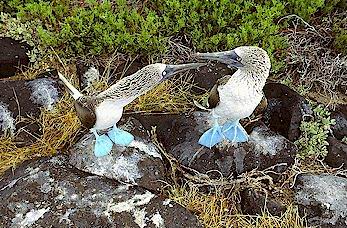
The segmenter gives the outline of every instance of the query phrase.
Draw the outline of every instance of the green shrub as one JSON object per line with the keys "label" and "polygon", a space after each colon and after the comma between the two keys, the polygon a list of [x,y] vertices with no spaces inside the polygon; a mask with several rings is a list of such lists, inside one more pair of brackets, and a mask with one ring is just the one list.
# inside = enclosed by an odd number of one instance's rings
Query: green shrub
{"label": "green shrub", "polygon": [[294,14],[295,14],[303,18],[304,20],[308,20],[311,15],[315,13],[321,8],[325,5],[325,0],[289,0],[288,3],[288,12]]}
{"label": "green shrub", "polygon": [[334,43],[335,48],[342,52],[345,56],[347,53],[347,48],[346,50],[347,44],[347,17],[346,19],[347,13],[345,13],[341,15],[344,18],[340,18],[338,17],[334,18],[334,23],[333,30],[335,38]]}
{"label": "green shrub", "polygon": [[300,126],[301,134],[300,138],[295,142],[299,149],[299,157],[303,158],[308,157],[316,157],[320,156],[325,157],[328,152],[327,147],[328,143],[327,140],[329,131],[331,126],[335,124],[335,120],[330,118],[330,112],[320,104],[313,109],[313,118],[308,121],[302,121]]}
{"label": "green shrub", "polygon": [[299,1],[267,0],[254,1],[250,0],[243,1],[239,0],[232,1],[228,0],[169,0],[135,1],[118,0],[108,1],[86,0],[84,4],[74,0],[9,0],[7,5],[23,22],[37,20],[41,21],[41,26],[35,27],[35,34],[44,48],[51,46],[65,54],[70,55],[111,53],[115,50],[128,54],[152,55],[158,53],[164,53],[167,49],[167,42],[168,38],[185,34],[199,51],[208,51],[225,50],[241,45],[258,45],[264,47],[270,54],[273,64],[273,71],[277,71],[283,66],[282,57],[277,54],[284,52],[279,51],[286,47],[286,39],[279,34],[281,27],[275,22],[280,18],[290,13],[294,13],[306,18],[324,6],[324,0]]}

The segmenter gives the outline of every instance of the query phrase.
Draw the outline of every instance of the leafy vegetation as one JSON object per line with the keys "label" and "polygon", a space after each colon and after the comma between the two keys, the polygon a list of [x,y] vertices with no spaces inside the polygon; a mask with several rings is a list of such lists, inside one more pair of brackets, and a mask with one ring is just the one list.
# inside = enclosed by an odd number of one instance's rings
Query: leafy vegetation
{"label": "leafy vegetation", "polygon": [[333,31],[335,35],[334,46],[345,55],[347,54],[347,48],[346,50],[347,42],[347,14],[346,12],[341,14],[342,17],[336,17],[334,18],[334,22]]}
{"label": "leafy vegetation", "polygon": [[[281,27],[276,21],[281,17],[287,14],[294,13],[305,18],[316,12],[326,4],[324,0],[296,1],[292,0],[288,2],[280,0],[266,1],[239,0],[233,1],[224,0],[220,1],[184,0],[128,1],[123,0],[107,1],[88,0],[84,1],[62,0],[47,1],[43,0],[9,0],[6,5],[2,2],[1,7],[7,11],[16,12],[19,19],[24,22],[33,21],[41,22],[32,27],[34,28],[32,40],[37,42],[42,49],[46,49],[51,46],[70,55],[111,53],[115,50],[128,54],[135,54],[150,55],[167,52],[167,42],[170,37],[185,34],[191,41],[191,45],[199,50],[208,51],[227,49],[240,45],[259,45],[267,49],[271,56],[273,63],[273,70],[278,71],[283,64],[280,59],[274,57],[280,55],[280,50],[286,47],[286,39],[279,34]],[[336,5],[339,1],[334,0],[328,7]]]}
{"label": "leafy vegetation", "polygon": [[335,124],[335,120],[330,118],[330,112],[325,108],[321,105],[317,105],[313,110],[313,114],[312,118],[308,121],[302,121],[300,126],[301,134],[300,138],[295,142],[299,149],[299,157],[303,158],[308,157],[316,157],[320,156],[325,157],[328,152],[327,147],[328,143],[327,140],[329,131],[331,126]]}

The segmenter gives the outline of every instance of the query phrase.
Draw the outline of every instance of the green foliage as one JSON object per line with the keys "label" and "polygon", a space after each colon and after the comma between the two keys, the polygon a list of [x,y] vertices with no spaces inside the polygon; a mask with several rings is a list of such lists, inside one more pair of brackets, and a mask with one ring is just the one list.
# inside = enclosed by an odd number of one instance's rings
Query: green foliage
{"label": "green foliage", "polygon": [[313,118],[308,121],[302,121],[300,126],[301,134],[300,138],[295,142],[299,149],[299,158],[312,157],[316,157],[320,156],[325,157],[328,153],[327,149],[327,145],[329,145],[327,141],[328,134],[331,126],[335,124],[335,120],[330,118],[330,112],[320,104],[313,109]]}
{"label": "green foliage", "polygon": [[346,13],[341,15],[345,17],[343,18],[334,18],[334,24],[333,31],[335,34],[334,46],[345,55],[347,54],[347,48],[346,50],[347,44],[347,17],[346,19],[347,14]]}
{"label": "green foliage", "polygon": [[324,6],[324,0],[292,0],[288,1],[278,0],[262,0],[258,1],[248,0],[244,1],[240,0],[231,1],[227,0],[169,0],[135,1],[118,0],[108,1],[87,0],[83,1],[67,0],[9,0],[6,7],[12,9],[23,22],[40,20],[40,26],[34,26],[34,33],[38,38],[40,45],[46,49],[51,46],[65,54],[70,55],[111,53],[115,50],[128,54],[135,54],[148,55],[164,53],[167,49],[167,39],[173,36],[186,35],[199,51],[208,51],[225,50],[241,45],[256,45],[261,46],[269,52],[273,65],[273,71],[278,71],[283,65],[282,58],[279,54],[286,46],[286,39],[279,34],[281,27],[275,22],[280,18],[290,13],[294,13],[305,18],[314,13]]}
{"label": "green foliage", "polygon": [[339,11],[343,12],[347,10],[347,2],[344,0],[326,0],[325,3],[324,7],[323,9],[324,13],[329,13],[335,11]]}
{"label": "green foliage", "polygon": [[288,3],[288,9],[290,13],[295,14],[301,17],[306,20],[308,20],[310,16],[316,12],[325,5],[325,0],[289,0]]}

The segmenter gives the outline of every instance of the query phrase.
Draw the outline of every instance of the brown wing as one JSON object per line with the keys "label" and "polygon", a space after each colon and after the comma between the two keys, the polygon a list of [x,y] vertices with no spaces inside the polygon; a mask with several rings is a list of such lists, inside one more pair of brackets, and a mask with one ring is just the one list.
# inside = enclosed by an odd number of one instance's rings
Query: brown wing
{"label": "brown wing", "polygon": [[267,99],[266,98],[264,94],[263,97],[261,101],[256,108],[253,113],[256,116],[263,113],[267,107],[268,105]]}
{"label": "brown wing", "polygon": [[211,90],[208,99],[208,103],[209,109],[215,108],[219,103],[220,99],[218,90],[218,86],[223,85],[225,85],[229,80],[231,76],[229,75],[227,75],[217,80],[216,84],[214,86]]}
{"label": "brown wing", "polygon": [[93,128],[96,122],[95,105],[94,100],[89,98],[90,97],[81,97],[81,98],[75,101],[74,104],[77,114],[83,126],[84,126],[89,129]]}
{"label": "brown wing", "polygon": [[219,98],[219,93],[217,89],[218,88],[218,84],[215,84],[211,90],[209,94],[208,101],[208,108],[210,109],[214,108],[218,105],[220,97]]}

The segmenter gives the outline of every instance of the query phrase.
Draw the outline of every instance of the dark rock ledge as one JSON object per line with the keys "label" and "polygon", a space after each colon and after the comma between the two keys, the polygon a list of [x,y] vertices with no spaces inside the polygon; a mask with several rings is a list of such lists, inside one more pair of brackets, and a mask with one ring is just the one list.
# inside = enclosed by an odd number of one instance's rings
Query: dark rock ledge
{"label": "dark rock ledge", "polygon": [[28,162],[17,168],[14,172],[8,170],[2,178],[0,185],[0,208],[1,214],[0,227],[137,227],[174,228],[178,227],[191,228],[201,227],[196,217],[182,207],[168,199],[162,198],[140,187],[132,186],[103,178],[98,176],[91,176],[72,167],[64,156],[58,156],[51,158]]}

